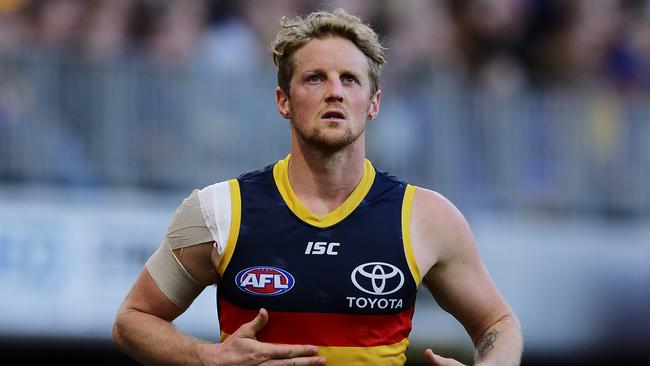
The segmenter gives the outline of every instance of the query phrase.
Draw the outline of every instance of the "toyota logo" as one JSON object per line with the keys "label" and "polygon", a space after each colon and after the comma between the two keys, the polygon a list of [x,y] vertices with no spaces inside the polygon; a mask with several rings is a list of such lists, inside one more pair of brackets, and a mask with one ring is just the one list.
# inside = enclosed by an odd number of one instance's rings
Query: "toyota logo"
{"label": "toyota logo", "polygon": [[386,295],[391,294],[399,290],[404,283],[404,276],[401,270],[390,264],[382,262],[371,262],[360,265],[353,270],[351,275],[351,279],[354,285],[360,290],[366,293],[374,295]]}

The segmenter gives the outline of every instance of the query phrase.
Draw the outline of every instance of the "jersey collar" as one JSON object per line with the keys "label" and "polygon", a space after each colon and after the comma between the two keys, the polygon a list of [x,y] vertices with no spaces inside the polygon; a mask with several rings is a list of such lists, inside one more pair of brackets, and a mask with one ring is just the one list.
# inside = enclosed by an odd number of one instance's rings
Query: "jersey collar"
{"label": "jersey collar", "polygon": [[343,220],[355,210],[369,191],[374,181],[376,173],[374,168],[369,160],[365,159],[363,176],[360,182],[347,199],[337,208],[333,211],[323,216],[319,216],[313,213],[300,202],[291,187],[289,180],[288,167],[290,156],[289,154],[285,159],[278,161],[273,168],[273,174],[276,185],[283,199],[293,213],[303,221],[311,225],[322,228],[331,226]]}

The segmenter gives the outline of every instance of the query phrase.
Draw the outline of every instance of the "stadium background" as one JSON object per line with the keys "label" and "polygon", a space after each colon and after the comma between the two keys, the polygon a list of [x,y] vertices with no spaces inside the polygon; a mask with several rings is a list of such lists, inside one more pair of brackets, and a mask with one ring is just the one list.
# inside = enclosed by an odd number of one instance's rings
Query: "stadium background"
{"label": "stadium background", "polygon": [[[413,0],[399,1],[223,0],[0,0],[0,335],[2,358],[17,356],[21,365],[45,361],[72,364],[133,364],[110,345],[110,329],[116,310],[146,258],[155,250],[177,205],[190,191],[281,159],[288,151],[289,128],[274,108],[275,71],[267,48],[283,15],[303,14],[310,9],[342,7],[364,17],[380,32],[390,60],[384,69],[382,111],[368,127],[368,155],[377,166],[446,195],[464,212],[476,235],[480,251],[495,281],[522,321],[526,346],[523,365],[649,365],[650,357],[650,2],[642,0]],[[461,327],[423,291],[417,306],[408,365],[418,365],[425,345],[470,363],[472,345]],[[187,333],[211,340],[218,334],[212,289],[207,289],[176,325]]]}

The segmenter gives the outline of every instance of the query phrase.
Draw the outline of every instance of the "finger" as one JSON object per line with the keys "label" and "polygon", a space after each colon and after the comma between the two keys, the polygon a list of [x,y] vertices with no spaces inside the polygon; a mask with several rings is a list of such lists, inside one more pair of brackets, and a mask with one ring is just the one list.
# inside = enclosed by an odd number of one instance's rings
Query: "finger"
{"label": "finger", "polygon": [[269,360],[259,365],[261,366],[318,366],[325,365],[326,361],[324,357],[299,357],[295,358],[280,360]]}
{"label": "finger", "polygon": [[318,347],[310,345],[297,345],[275,344],[266,344],[267,349],[266,350],[271,359],[290,359],[298,357],[302,357],[315,356],[318,354]]}
{"label": "finger", "polygon": [[455,360],[450,358],[446,358],[435,354],[431,349],[426,349],[424,353],[425,360],[429,365],[438,366],[462,366],[463,364]]}
{"label": "finger", "polygon": [[430,365],[439,365],[439,364],[436,359],[436,356],[431,349],[426,349],[424,353],[425,361]]}
{"label": "finger", "polygon": [[263,329],[268,322],[269,318],[269,316],[267,310],[263,308],[261,308],[259,312],[257,317],[252,321],[252,327],[255,334]]}
{"label": "finger", "polygon": [[250,338],[254,338],[257,333],[264,328],[268,321],[269,316],[265,308],[261,308],[255,318],[249,322],[242,325],[232,336],[237,336]]}

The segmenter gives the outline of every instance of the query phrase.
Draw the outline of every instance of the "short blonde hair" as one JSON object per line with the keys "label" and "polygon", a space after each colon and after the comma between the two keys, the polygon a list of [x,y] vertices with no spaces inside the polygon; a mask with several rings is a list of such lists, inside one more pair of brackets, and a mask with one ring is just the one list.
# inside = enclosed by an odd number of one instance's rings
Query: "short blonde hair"
{"label": "short blonde hair", "polygon": [[325,11],[314,12],[305,17],[298,16],[293,18],[283,17],[281,21],[282,28],[278,33],[271,47],[274,62],[278,69],[277,78],[279,87],[288,95],[290,91],[290,83],[295,67],[293,60],[295,52],[312,40],[335,36],[347,39],[354,43],[368,58],[369,73],[371,96],[379,89],[379,83],[381,67],[385,62],[384,48],[380,44],[378,35],[370,26],[357,17],[348,13],[342,9],[337,9],[331,12]]}

